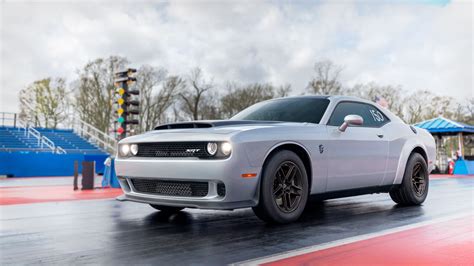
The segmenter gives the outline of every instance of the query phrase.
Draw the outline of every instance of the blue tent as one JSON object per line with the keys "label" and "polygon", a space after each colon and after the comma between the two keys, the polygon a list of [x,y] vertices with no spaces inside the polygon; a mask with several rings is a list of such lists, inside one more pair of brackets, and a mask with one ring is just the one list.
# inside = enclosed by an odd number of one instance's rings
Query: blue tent
{"label": "blue tent", "polygon": [[455,135],[459,133],[474,133],[474,126],[450,120],[441,116],[436,118],[428,120],[415,124],[416,127],[422,128],[428,130],[431,134],[441,133],[445,133]]}
{"label": "blue tent", "polygon": [[[414,125],[414,126],[425,129],[435,136],[435,139],[437,139],[437,147],[440,148],[439,143],[442,136],[457,135],[459,139],[460,146],[461,151],[463,151],[462,143],[463,135],[469,135],[474,134],[474,126],[458,122],[439,116],[439,117],[421,122]],[[456,161],[454,170],[454,174],[474,174],[474,160],[472,160],[472,156],[470,156],[466,159],[464,156]],[[439,155],[438,157],[438,166],[440,166]]]}

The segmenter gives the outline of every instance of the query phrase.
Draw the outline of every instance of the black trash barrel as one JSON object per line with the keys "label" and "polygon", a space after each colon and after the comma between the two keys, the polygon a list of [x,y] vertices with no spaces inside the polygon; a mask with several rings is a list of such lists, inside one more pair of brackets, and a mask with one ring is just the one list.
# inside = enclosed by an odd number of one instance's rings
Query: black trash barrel
{"label": "black trash barrel", "polygon": [[94,187],[95,164],[95,161],[83,161],[82,164],[82,190],[84,190],[93,189]]}

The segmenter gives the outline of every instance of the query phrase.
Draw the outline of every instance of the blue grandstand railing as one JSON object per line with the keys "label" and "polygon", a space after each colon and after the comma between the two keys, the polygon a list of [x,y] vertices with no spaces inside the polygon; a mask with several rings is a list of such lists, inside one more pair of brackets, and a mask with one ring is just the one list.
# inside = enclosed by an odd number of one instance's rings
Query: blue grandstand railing
{"label": "blue grandstand railing", "polygon": [[55,145],[55,143],[51,140],[45,136],[44,136],[34,128],[30,126],[26,127],[27,132],[26,133],[26,134],[29,138],[31,136],[30,135],[34,137],[38,140],[38,146],[42,149],[46,147],[49,148],[52,153],[63,154],[67,153],[62,147]]}
{"label": "blue grandstand railing", "polygon": [[107,134],[101,131],[95,127],[84,121],[80,119],[76,119],[73,123],[73,131],[79,135],[91,141],[97,145],[111,154],[116,154],[117,141],[113,138]]}

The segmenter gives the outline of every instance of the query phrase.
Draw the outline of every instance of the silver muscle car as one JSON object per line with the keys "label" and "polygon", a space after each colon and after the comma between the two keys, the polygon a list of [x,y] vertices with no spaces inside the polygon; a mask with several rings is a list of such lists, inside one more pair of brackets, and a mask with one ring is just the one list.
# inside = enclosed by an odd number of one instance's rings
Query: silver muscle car
{"label": "silver muscle car", "polygon": [[401,205],[418,205],[424,202],[428,192],[429,174],[434,167],[435,155],[435,143],[433,137],[425,130],[408,125],[389,111],[371,102],[357,98],[340,96],[298,96],[265,101],[247,108],[229,120],[217,121],[196,121],[159,125],[153,131],[123,139],[119,143],[116,161],[116,172],[124,193],[119,199],[144,203],[164,212],[176,212],[184,208],[229,209],[252,207],[256,215],[267,222],[286,223],[298,220],[310,196],[320,200],[365,194],[387,192],[395,202]]}

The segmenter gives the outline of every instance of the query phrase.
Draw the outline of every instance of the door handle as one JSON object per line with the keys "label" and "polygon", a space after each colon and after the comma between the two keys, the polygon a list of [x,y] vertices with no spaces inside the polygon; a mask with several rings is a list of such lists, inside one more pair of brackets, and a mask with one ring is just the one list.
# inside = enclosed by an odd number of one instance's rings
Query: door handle
{"label": "door handle", "polygon": [[385,136],[382,134],[378,134],[376,135],[380,138],[383,138]]}

